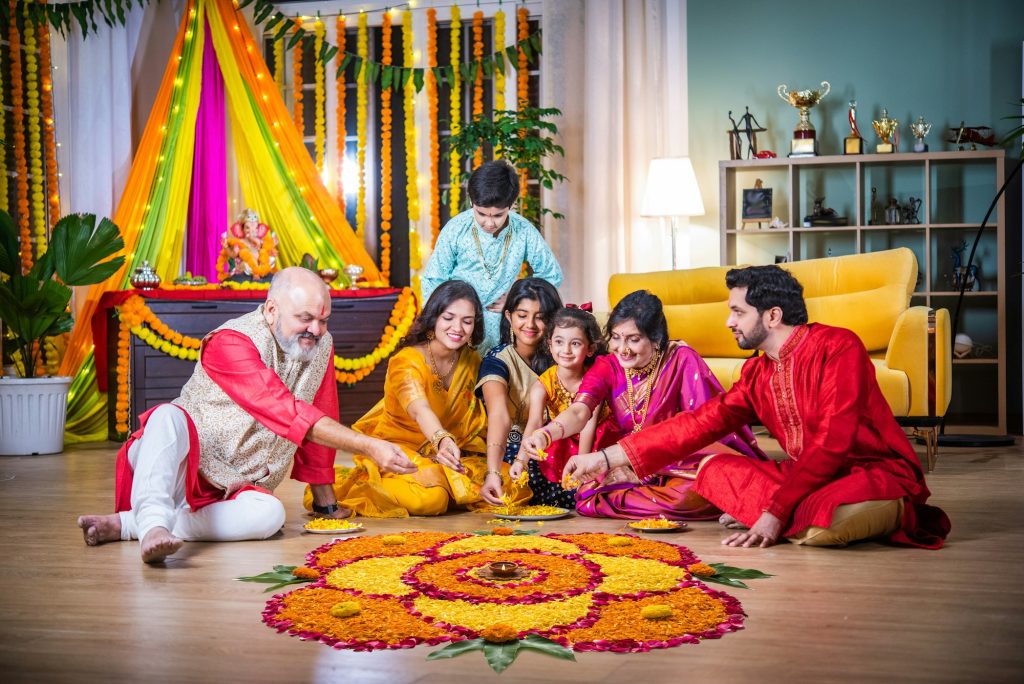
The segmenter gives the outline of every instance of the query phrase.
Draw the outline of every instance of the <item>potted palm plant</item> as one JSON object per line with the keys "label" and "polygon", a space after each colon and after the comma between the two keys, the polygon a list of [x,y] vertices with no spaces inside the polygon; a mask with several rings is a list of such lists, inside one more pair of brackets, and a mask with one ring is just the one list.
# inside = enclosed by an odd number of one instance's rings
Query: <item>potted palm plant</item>
{"label": "potted palm plant", "polygon": [[72,214],[64,217],[54,226],[47,251],[39,257],[29,272],[21,273],[18,245],[19,235],[11,216],[0,210],[0,316],[20,359],[17,368],[19,377],[0,377],[0,454],[15,455],[57,453],[62,451],[69,377],[34,377],[44,339],[71,331],[74,321],[68,309],[73,287],[99,283],[114,274],[124,263],[124,256],[113,256],[125,247],[117,226],[104,217],[97,226],[95,214]]}

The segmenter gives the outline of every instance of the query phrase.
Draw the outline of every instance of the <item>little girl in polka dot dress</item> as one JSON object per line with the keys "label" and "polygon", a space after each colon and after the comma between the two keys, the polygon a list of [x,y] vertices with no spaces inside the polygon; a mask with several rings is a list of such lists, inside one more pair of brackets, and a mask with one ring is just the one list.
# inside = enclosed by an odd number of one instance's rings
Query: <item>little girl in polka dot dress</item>
{"label": "little girl in polka dot dress", "polygon": [[[529,419],[523,435],[533,434],[538,428],[551,439],[544,451],[545,459],[531,462],[522,451],[510,468],[510,476],[514,479],[521,477],[524,470],[528,470],[529,484],[534,494],[532,504],[575,508],[575,490],[563,489],[560,482],[563,467],[570,457],[579,453],[588,453],[614,444],[616,433],[608,421],[609,409],[604,404],[579,434],[566,438],[556,417],[573,402],[586,370],[598,355],[605,353],[605,344],[596,320],[586,304],[581,307],[566,306],[554,314],[546,330],[545,341],[556,364],[541,374],[529,393]],[[546,417],[550,422],[542,428]]]}

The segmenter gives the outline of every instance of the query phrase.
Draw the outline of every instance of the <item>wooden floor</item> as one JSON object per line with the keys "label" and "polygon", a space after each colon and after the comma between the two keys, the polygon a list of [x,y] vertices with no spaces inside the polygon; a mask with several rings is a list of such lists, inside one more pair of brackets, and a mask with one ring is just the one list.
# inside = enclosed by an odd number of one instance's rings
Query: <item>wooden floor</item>
{"label": "wooden floor", "polygon": [[[944,451],[930,480],[934,503],[944,507],[954,522],[949,546],[937,553],[868,543],[839,551],[783,545],[763,551],[721,548],[722,530],[714,523],[692,524],[690,532],[672,537],[705,560],[761,569],[777,577],[753,582],[753,591],[733,590],[748,614],[746,628],[719,640],[637,655],[581,653],[574,664],[527,652],[501,677],[503,682],[645,682],[758,682],[1021,681],[1024,665],[1024,448]],[[147,567],[139,561],[137,542],[85,548],[74,520],[79,513],[111,510],[114,445],[100,444],[53,456],[0,457],[0,521],[4,548],[0,558],[0,676],[4,682],[387,682],[497,681],[478,652],[442,662],[424,660],[429,648],[370,653],[339,651],[277,633],[260,623],[264,586],[231,581],[233,577],[261,573],[276,564],[302,564],[304,554],[325,540],[300,533],[299,484],[290,481],[278,490],[290,513],[282,534],[261,543],[189,544],[163,567]],[[373,532],[421,529],[464,531],[479,528],[480,516],[460,514],[440,518],[367,522]],[[547,524],[545,531],[613,531],[616,522],[575,518]]]}

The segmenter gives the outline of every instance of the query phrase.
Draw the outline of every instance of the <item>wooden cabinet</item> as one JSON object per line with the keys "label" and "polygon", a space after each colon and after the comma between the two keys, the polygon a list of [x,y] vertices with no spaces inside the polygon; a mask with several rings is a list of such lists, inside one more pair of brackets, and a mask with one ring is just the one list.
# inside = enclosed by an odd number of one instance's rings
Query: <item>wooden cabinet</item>
{"label": "wooden cabinet", "polygon": [[[194,362],[171,357],[151,347],[133,335],[130,348],[129,396],[131,429],[137,429],[139,415],[157,405],[175,399],[193,371]],[[374,297],[333,298],[328,328],[333,338],[335,354],[348,358],[357,357],[371,352],[379,343],[398,296],[398,292]],[[205,300],[147,299],[147,307],[170,328],[187,336],[201,338],[226,321],[254,310],[264,300],[261,293],[252,299]],[[360,417],[382,397],[387,361],[379,364],[371,374],[353,386],[338,385],[341,422],[349,425]],[[118,319],[112,315],[108,321],[108,387],[116,387],[116,343],[118,335]],[[115,426],[114,405],[112,400],[108,405],[108,434],[110,439],[118,439]]]}
{"label": "wooden cabinet", "polygon": [[[916,252],[920,273],[911,304],[948,309],[952,316],[956,308],[959,276],[954,273],[954,258],[959,249],[964,266],[989,204],[1004,181],[1004,150],[904,153],[724,161],[719,163],[721,264],[765,264],[885,250],[903,246]],[[1006,433],[1006,330],[1004,254],[1005,206],[1001,198],[983,233],[975,256],[976,284],[966,293],[960,315],[960,332],[969,335],[975,346],[966,358],[953,358],[953,398],[947,414],[947,431]],[[758,178],[772,191],[772,214],[788,224],[788,228],[768,229],[768,219],[761,224],[742,221],[743,189],[753,189]],[[916,223],[889,223],[885,211],[891,200],[904,207],[912,200],[921,200]],[[818,198],[845,220],[845,225],[803,225]]]}

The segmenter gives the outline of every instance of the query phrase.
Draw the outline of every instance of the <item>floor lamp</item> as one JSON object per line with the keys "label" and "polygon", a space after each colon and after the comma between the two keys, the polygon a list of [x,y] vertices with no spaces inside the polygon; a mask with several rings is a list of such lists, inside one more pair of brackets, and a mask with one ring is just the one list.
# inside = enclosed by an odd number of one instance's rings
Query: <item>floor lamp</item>
{"label": "floor lamp", "polygon": [[641,217],[670,217],[671,224],[672,269],[677,270],[677,254],[676,245],[678,217],[701,215],[705,212],[691,160],[685,157],[653,158],[649,166],[646,188],[641,209]]}

